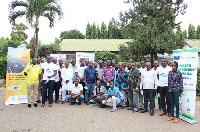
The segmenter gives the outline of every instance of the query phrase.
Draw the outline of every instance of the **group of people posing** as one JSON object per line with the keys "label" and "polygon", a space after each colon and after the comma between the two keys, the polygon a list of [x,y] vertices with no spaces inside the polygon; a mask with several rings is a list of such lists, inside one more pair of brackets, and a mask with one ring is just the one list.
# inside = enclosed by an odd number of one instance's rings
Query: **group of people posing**
{"label": "group of people posing", "polygon": [[[130,59],[129,63],[118,63],[114,61],[108,60],[104,62],[101,60],[94,62],[81,59],[79,65],[76,65],[76,60],[72,58],[71,62],[63,62],[63,60],[58,60],[47,55],[46,62],[42,63],[40,58],[36,59],[32,59],[32,64],[28,65],[24,70],[24,75],[27,76],[28,96],[28,107],[31,108],[31,94],[33,91],[33,102],[36,108],[38,103],[42,103],[41,107],[45,107],[45,103],[48,99],[48,106],[52,108],[53,98],[53,93],[55,90],[55,103],[59,103],[59,90],[61,87],[61,104],[64,104],[67,100],[72,105],[76,104],[80,105],[83,101],[86,105],[98,103],[100,108],[103,108],[107,106],[112,106],[111,112],[117,112],[117,106],[121,106],[122,109],[127,108],[125,109],[130,110],[133,112],[138,112],[143,113],[148,112],[148,107],[150,107],[150,115],[153,116],[155,107],[155,99],[157,94],[159,109],[162,111],[159,116],[169,115],[168,121],[174,120],[175,123],[179,121],[179,96],[182,96],[183,88],[182,72],[177,71],[178,65],[176,61],[169,64],[165,58],[161,58],[161,67],[156,59],[152,65],[150,62],[141,61],[141,68],[137,68],[135,63]],[[174,107],[176,107],[176,113],[174,116]],[[42,102],[40,100],[42,94]],[[41,91],[42,86],[42,92]]]}

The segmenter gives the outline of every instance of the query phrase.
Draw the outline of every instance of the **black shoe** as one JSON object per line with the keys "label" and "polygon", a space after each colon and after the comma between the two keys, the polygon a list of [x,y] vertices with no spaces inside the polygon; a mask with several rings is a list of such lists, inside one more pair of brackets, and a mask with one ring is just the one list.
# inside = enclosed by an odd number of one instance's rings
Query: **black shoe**
{"label": "black shoe", "polygon": [[78,105],[81,105],[81,102],[78,102]]}
{"label": "black shoe", "polygon": [[87,105],[89,105],[89,103],[87,102],[84,103]]}
{"label": "black shoe", "polygon": [[75,103],[71,102],[70,105],[73,105]]}
{"label": "black shoe", "polygon": [[37,107],[38,106],[37,103],[34,103],[34,106]]}
{"label": "black shoe", "polygon": [[98,107],[100,108],[105,108],[105,104],[104,106],[103,104]]}
{"label": "black shoe", "polygon": [[66,101],[62,101],[61,104],[64,104],[65,102]]}
{"label": "black shoe", "polygon": [[28,107],[31,108],[31,104],[28,104]]}
{"label": "black shoe", "polygon": [[148,112],[148,110],[146,109],[143,110],[139,112],[142,113]]}
{"label": "black shoe", "polygon": [[39,100],[37,100],[37,103],[41,103],[41,101]]}
{"label": "black shoe", "polygon": [[153,116],[154,114],[154,110],[150,110],[150,115]]}

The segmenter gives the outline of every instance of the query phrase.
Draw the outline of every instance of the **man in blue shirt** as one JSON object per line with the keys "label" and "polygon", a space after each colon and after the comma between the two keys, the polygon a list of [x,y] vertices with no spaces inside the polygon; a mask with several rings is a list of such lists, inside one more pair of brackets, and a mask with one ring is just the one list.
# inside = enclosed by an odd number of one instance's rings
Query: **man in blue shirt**
{"label": "man in blue shirt", "polygon": [[85,92],[85,101],[86,105],[89,105],[89,101],[88,103],[89,99],[92,104],[93,101],[91,99],[91,98],[93,95],[94,88],[95,84],[94,85],[96,78],[95,74],[96,75],[95,69],[93,67],[93,63],[91,60],[89,63],[89,67],[86,68],[84,72],[85,86],[86,91]]}
{"label": "man in blue shirt", "polygon": [[108,90],[108,94],[105,100],[102,101],[102,104],[106,105],[113,106],[113,110],[112,108],[111,112],[116,112],[117,109],[116,106],[118,104],[121,102],[121,98],[120,94],[119,89],[118,87],[114,87],[114,84],[111,80],[109,84],[110,88]]}

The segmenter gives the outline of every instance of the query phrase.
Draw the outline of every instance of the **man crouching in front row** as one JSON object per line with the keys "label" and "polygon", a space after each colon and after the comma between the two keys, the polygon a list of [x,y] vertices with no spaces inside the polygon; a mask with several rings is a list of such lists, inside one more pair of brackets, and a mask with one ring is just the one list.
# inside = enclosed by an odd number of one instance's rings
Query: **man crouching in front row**
{"label": "man crouching in front row", "polygon": [[79,106],[80,104],[81,106],[81,102],[84,98],[83,92],[83,88],[81,84],[79,84],[79,80],[77,79],[76,78],[74,84],[71,84],[69,91],[69,96],[68,94],[66,98],[70,100],[71,104],[69,105],[73,105],[75,102],[76,100]]}
{"label": "man crouching in front row", "polygon": [[114,108],[110,111],[112,112],[116,112],[117,109],[116,106],[118,104],[121,102],[121,98],[120,94],[119,89],[118,87],[114,87],[114,83],[111,81],[110,80],[109,87],[107,94],[108,92],[108,94],[105,100],[102,101],[102,104],[111,106]]}

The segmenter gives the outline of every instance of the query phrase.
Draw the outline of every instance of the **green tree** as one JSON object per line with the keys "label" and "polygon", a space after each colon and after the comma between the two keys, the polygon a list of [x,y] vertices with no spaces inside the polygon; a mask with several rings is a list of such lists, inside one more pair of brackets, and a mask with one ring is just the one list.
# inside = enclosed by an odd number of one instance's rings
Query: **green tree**
{"label": "green tree", "polygon": [[92,30],[91,26],[88,22],[86,29],[86,39],[91,39],[92,38],[91,34]]}
{"label": "green tree", "polygon": [[91,37],[92,39],[96,39],[97,38],[97,34],[96,25],[94,22],[91,26]]}
{"label": "green tree", "polygon": [[100,39],[101,39],[101,32],[99,28],[99,25],[97,25],[96,34],[97,38]]}
{"label": "green tree", "polygon": [[28,36],[25,32],[26,29],[27,31],[28,27],[22,23],[18,24],[16,24],[12,27],[11,40],[13,40],[18,41],[24,43],[25,41],[28,37]]}
{"label": "green tree", "polygon": [[85,35],[83,35],[80,31],[73,29],[75,30],[65,31],[61,32],[60,37],[61,40],[66,39],[85,39]]}
{"label": "green tree", "polygon": [[133,41],[130,46],[131,48],[130,52],[133,54],[137,55],[138,59],[145,55],[150,55],[151,57],[151,63],[153,63],[153,60],[157,59],[157,53],[163,54],[164,53],[171,53],[173,49],[180,48],[182,47],[183,43],[177,43],[180,42],[176,40],[176,35],[173,31],[176,27],[178,25],[175,21],[176,16],[180,13],[184,14],[187,7],[188,6],[183,3],[183,0],[176,1],[154,0],[144,1],[134,0],[131,2],[133,6],[129,11],[125,11],[124,13],[120,13],[120,18],[122,25],[133,33]]}
{"label": "green tree", "polygon": [[196,30],[195,32],[195,27],[191,24],[189,24],[188,31],[188,39],[196,39],[197,37]]}
{"label": "green tree", "polygon": [[118,26],[113,23],[113,21],[110,21],[108,27],[108,39],[124,39],[124,36],[122,31]]}
{"label": "green tree", "polygon": [[101,31],[100,36],[101,34],[101,39],[107,39],[107,28],[105,23],[103,22],[102,21],[101,27]]}
{"label": "green tree", "polygon": [[197,28],[197,39],[200,39],[200,25],[198,25]]}
{"label": "green tree", "polygon": [[187,35],[187,31],[185,29],[183,32],[185,40],[186,39],[188,38]]}
{"label": "green tree", "polygon": [[185,32],[181,30],[181,26],[179,25],[178,24],[175,38],[175,42],[179,44],[183,44],[185,40],[187,37],[185,36]]}
{"label": "green tree", "polygon": [[[54,26],[54,22],[56,15],[57,14],[59,18],[61,18],[63,13],[62,13],[60,5],[57,0],[29,0],[23,1],[13,0],[10,4],[10,13],[9,17],[10,23],[15,24],[15,20],[20,17],[25,16],[26,20],[35,28],[36,42],[35,51],[34,56],[37,57],[38,53],[38,41],[39,23],[39,18],[42,17],[48,18],[50,23],[49,26],[52,27]],[[17,7],[22,7],[20,8],[17,11]]]}
{"label": "green tree", "polygon": [[57,54],[57,51],[61,50],[60,49],[60,44],[59,46],[60,40],[59,39],[55,39],[55,42],[51,44],[43,44],[39,45],[39,56],[42,57],[46,57],[48,55],[53,54]]}

